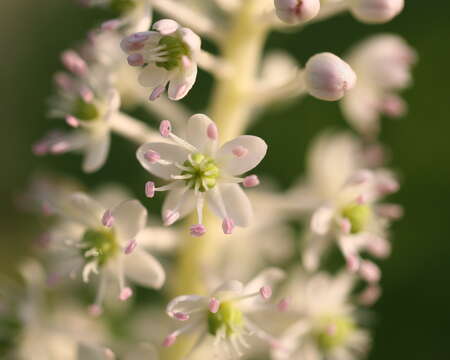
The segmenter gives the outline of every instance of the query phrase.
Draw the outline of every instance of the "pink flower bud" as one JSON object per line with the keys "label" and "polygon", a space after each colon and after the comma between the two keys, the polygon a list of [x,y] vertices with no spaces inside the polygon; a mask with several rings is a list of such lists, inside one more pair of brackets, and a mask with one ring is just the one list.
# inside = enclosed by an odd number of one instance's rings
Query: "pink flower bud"
{"label": "pink flower bud", "polygon": [[315,17],[319,13],[320,9],[320,0],[274,0],[275,7],[277,16],[283,21],[289,24],[296,24],[307,21]]}
{"label": "pink flower bud", "polygon": [[329,101],[335,101],[341,99],[347,91],[354,87],[356,80],[356,74],[348,64],[335,55],[328,53],[322,53],[314,56],[308,60],[305,69],[305,81],[307,91],[313,96],[319,99]]}
{"label": "pink flower bud", "polygon": [[384,23],[390,21],[402,11],[404,6],[404,0],[353,0],[351,4],[350,9],[354,16],[359,20],[366,23]]}

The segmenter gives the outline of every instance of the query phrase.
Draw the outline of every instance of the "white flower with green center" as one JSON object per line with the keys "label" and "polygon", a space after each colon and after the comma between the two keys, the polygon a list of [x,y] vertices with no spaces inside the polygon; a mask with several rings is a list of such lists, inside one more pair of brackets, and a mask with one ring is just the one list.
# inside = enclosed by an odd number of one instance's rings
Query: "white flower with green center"
{"label": "white flower with green center", "polygon": [[200,236],[204,234],[206,230],[202,222],[203,207],[205,200],[213,212],[223,220],[222,227],[225,234],[231,234],[235,225],[246,227],[251,221],[253,212],[250,201],[238,183],[243,183],[244,187],[252,187],[259,184],[258,178],[254,175],[241,178],[237,176],[254,168],[265,156],[267,149],[266,143],[260,137],[244,135],[237,137],[218,148],[218,131],[213,121],[203,114],[198,114],[191,117],[188,121],[185,141],[172,133],[170,123],[166,120],[161,123],[161,134],[175,143],[148,143],[140,147],[137,152],[137,157],[142,166],[151,173],[171,182],[167,185],[157,188],[153,182],[146,183],[146,196],[152,198],[155,192],[170,190],[163,207],[163,216],[164,224],[168,226],[196,209],[198,216],[198,224],[191,226],[191,235]]}
{"label": "white flower with green center", "polygon": [[51,233],[51,240],[50,245],[62,261],[65,270],[60,271],[73,273],[81,267],[83,281],[88,282],[92,273],[99,274],[99,287],[96,301],[90,310],[95,314],[100,313],[102,302],[108,287],[116,283],[119,288],[119,300],[127,300],[132,294],[132,289],[126,286],[125,277],[140,285],[153,288],[160,288],[165,280],[164,270],[156,259],[138,245],[140,234],[145,232],[147,213],[146,209],[136,200],[127,200],[113,206],[106,207],[82,192],[71,195],[68,201],[61,201],[52,205],[55,210],[64,220]]}
{"label": "white flower with green center", "polygon": [[330,359],[328,360],[356,359],[365,354],[369,346],[369,334],[358,327],[354,306],[350,304],[349,298],[356,279],[347,273],[343,272],[334,277],[321,273],[308,277],[300,273],[295,273],[285,291],[290,295],[295,294],[291,299],[288,311],[292,313],[291,317],[299,319],[285,331],[280,340],[280,346],[273,348],[272,355],[273,360],[295,360],[299,359],[316,360]]}
{"label": "white flower with green center", "polygon": [[88,68],[85,62],[74,51],[68,51],[62,56],[66,65],[77,76],[72,76],[65,73],[56,74],[55,80],[58,87],[58,95],[50,100],[50,116],[65,119],[67,124],[75,129],[70,132],[53,132],[34,145],[33,150],[36,155],[55,154],[60,154],[72,151],[79,151],[84,153],[83,168],[84,172],[92,172],[98,170],[105,162],[110,148],[110,124],[119,113],[120,103],[120,95],[112,85],[106,69],[101,67]]}
{"label": "white flower with green center", "polygon": [[263,271],[245,286],[238,281],[227,281],[212,292],[210,296],[188,295],[179,296],[171,301],[166,308],[169,316],[186,324],[168,335],[162,344],[167,347],[172,346],[180,335],[187,333],[196,333],[198,341],[189,353],[193,353],[197,348],[207,342],[209,337],[213,337],[216,355],[231,358],[242,356],[245,348],[249,348],[246,338],[255,336],[263,340],[272,346],[276,344],[276,340],[256,324],[255,318],[263,312],[272,308],[266,301],[272,296],[271,287],[284,278],[284,273],[276,268],[269,268]]}
{"label": "white flower with green center", "polygon": [[152,92],[150,96],[150,100],[156,100],[165,90],[168,83],[168,95],[171,100],[180,100],[187,94],[194,84],[197,76],[197,64],[196,60],[201,49],[201,38],[188,28],[181,27],[173,20],[165,19],[157,22],[153,26],[154,31],[139,32],[122,39],[121,46],[124,52],[128,54],[128,62],[131,66],[142,67],[139,77],[139,81],[142,86],[152,88]]}

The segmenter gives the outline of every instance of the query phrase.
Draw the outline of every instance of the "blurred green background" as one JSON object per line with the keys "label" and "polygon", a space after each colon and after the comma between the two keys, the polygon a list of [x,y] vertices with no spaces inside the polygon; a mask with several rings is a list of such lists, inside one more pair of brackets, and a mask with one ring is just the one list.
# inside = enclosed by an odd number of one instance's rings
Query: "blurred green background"
{"label": "blurred green background", "polygon": [[[415,359],[450,360],[450,286],[450,168],[449,164],[450,102],[450,2],[408,0],[405,12],[393,22],[379,26],[368,26],[357,22],[347,14],[309,27],[300,34],[273,34],[269,46],[287,49],[302,63],[316,52],[329,51],[342,54],[354,43],[373,33],[394,32],[403,36],[419,53],[420,61],[414,72],[415,85],[404,94],[410,105],[410,115],[399,121],[384,121],[382,140],[391,147],[393,154],[393,167],[401,172],[403,182],[402,191],[394,198],[406,208],[406,217],[394,226],[393,256],[382,264],[384,296],[376,306],[375,344],[370,359],[382,360]],[[40,226],[39,221],[29,215],[20,213],[14,207],[14,197],[26,187],[31,175],[42,169],[52,169],[79,177],[85,184],[92,185],[115,181],[134,185],[133,189],[138,195],[146,175],[135,161],[131,161],[136,146],[114,137],[112,153],[105,167],[93,176],[80,174],[80,158],[74,154],[50,159],[32,157],[30,145],[55,124],[46,118],[46,102],[51,90],[52,73],[61,68],[58,53],[82,38],[87,30],[93,27],[100,12],[79,8],[70,0],[2,0],[0,4],[0,47],[1,51],[0,90],[1,127],[0,138],[1,173],[0,182],[0,272],[9,272],[19,257],[31,252],[30,240],[35,237]],[[271,145],[269,155],[260,167],[260,172],[271,176],[284,186],[289,185],[304,168],[303,160],[293,163],[292,156],[303,159],[311,139],[324,127],[347,128],[337,104],[321,102],[310,98],[287,107],[281,107],[268,111],[250,132],[263,137]],[[194,110],[202,110],[205,105],[202,95],[210,89],[210,80],[204,75],[188,100]],[[274,120],[278,128],[274,132]],[[290,160],[287,168],[287,153]]]}

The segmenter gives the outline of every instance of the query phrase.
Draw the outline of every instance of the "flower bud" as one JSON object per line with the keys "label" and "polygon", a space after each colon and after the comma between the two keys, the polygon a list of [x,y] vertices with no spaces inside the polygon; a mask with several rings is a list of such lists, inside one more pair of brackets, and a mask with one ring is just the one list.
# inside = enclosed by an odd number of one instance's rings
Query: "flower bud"
{"label": "flower bud", "polygon": [[320,0],[274,0],[275,7],[277,16],[283,21],[289,24],[296,24],[307,21],[315,17],[319,13],[320,9]]}
{"label": "flower bud", "polygon": [[307,91],[313,96],[319,99],[329,101],[335,101],[340,99],[345,95],[346,91],[352,89],[356,82],[356,74],[348,64],[335,55],[330,53],[322,53],[314,56],[308,60],[305,69],[305,83]]}
{"label": "flower bud", "polygon": [[404,4],[404,0],[352,0],[351,4],[350,9],[354,16],[359,20],[363,22],[370,23],[384,23],[389,21],[399,14],[403,10]]}

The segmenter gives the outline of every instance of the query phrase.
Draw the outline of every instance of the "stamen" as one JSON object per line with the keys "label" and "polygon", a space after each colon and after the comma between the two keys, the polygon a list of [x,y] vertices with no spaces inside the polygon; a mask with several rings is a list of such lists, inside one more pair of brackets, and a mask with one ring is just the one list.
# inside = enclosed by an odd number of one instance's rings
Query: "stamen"
{"label": "stamen", "polygon": [[381,272],[378,266],[372,262],[366,260],[361,263],[360,270],[360,274],[367,282],[372,283],[378,283],[381,277]]}
{"label": "stamen", "polygon": [[61,56],[61,60],[66,68],[70,71],[77,75],[82,76],[86,74],[88,68],[86,63],[75,51],[71,50],[66,50],[68,51],[63,52]]}
{"label": "stamen", "polygon": [[136,53],[133,53],[127,57],[127,61],[130,66],[139,67],[144,65],[145,63],[144,57],[140,54]]}
{"label": "stamen", "polygon": [[181,312],[176,312],[178,313],[174,313],[173,316],[176,319],[182,321],[186,321],[190,319],[189,314]]}
{"label": "stamen", "polygon": [[164,347],[168,347],[172,346],[175,342],[177,338],[177,336],[174,332],[173,334],[169,334],[164,340],[162,346]]}
{"label": "stamen", "polygon": [[214,297],[210,299],[208,306],[210,312],[214,314],[218,311],[220,306],[220,302],[215,298]]}
{"label": "stamen", "polygon": [[102,307],[100,305],[96,304],[93,304],[89,306],[88,311],[91,316],[97,317],[101,315],[103,311]]}
{"label": "stamen", "polygon": [[133,240],[130,240],[124,250],[124,252],[126,255],[130,254],[136,249],[137,245],[137,241],[135,239],[131,239]]}
{"label": "stamen", "polygon": [[85,86],[83,86],[80,90],[79,92],[82,99],[87,103],[91,103],[94,99],[94,94],[92,90]]}
{"label": "stamen", "polygon": [[102,23],[101,26],[102,31],[112,31],[117,29],[122,25],[122,21],[118,19],[112,19]]}
{"label": "stamen", "polygon": [[133,294],[132,288],[126,287],[122,289],[119,295],[119,298],[121,301],[125,301],[130,298]]}
{"label": "stamen", "polygon": [[343,218],[340,222],[340,227],[342,232],[346,234],[349,234],[351,230],[351,223],[348,218]]}
{"label": "stamen", "polygon": [[110,211],[109,209],[105,211],[101,220],[102,224],[106,227],[110,228],[113,226],[115,219],[113,215],[112,214],[111,209]]}
{"label": "stamen", "polygon": [[226,235],[232,234],[235,225],[233,219],[230,218],[226,218],[223,220],[222,227],[224,234],[228,234]]}
{"label": "stamen", "polygon": [[272,295],[272,289],[271,287],[266,285],[266,286],[261,287],[259,292],[260,292],[261,297],[265,300],[268,300]]}
{"label": "stamen", "polygon": [[289,299],[285,298],[282,298],[277,305],[277,307],[280,312],[284,312],[288,310],[290,303]]}
{"label": "stamen", "polygon": [[192,225],[190,228],[190,232],[191,236],[195,237],[199,237],[203,236],[206,232],[206,229],[204,225],[202,224],[195,224],[197,225]]}
{"label": "stamen", "polygon": [[232,153],[237,157],[240,158],[245,157],[248,153],[248,149],[240,145],[232,149]]}
{"label": "stamen", "polygon": [[186,174],[184,175],[173,175],[169,176],[173,179],[178,180],[185,180],[190,179],[194,176],[191,174]]}
{"label": "stamen", "polygon": [[80,121],[75,117],[71,115],[67,115],[65,118],[66,123],[70,126],[74,128],[75,128],[79,127],[80,123]]}
{"label": "stamen", "polygon": [[347,268],[349,271],[354,273],[355,272],[359,270],[360,264],[359,258],[355,255],[351,254],[353,255],[348,255],[346,259],[347,264]]}
{"label": "stamen", "polygon": [[167,137],[170,135],[172,127],[171,128],[171,124],[169,120],[163,120],[161,123],[159,128],[161,136],[166,137]]}
{"label": "stamen", "polygon": [[161,158],[160,154],[157,152],[152,150],[149,150],[144,154],[144,158],[149,161],[149,162],[153,164],[158,162]]}
{"label": "stamen", "polygon": [[147,198],[153,198],[155,194],[155,186],[154,182],[150,181],[147,181],[145,185],[145,194]]}
{"label": "stamen", "polygon": [[50,146],[50,150],[52,154],[61,154],[67,152],[70,148],[70,146],[68,142],[63,140],[61,141],[56,143]]}
{"label": "stamen", "polygon": [[379,286],[377,285],[370,285],[359,295],[358,299],[360,303],[366,306],[368,306],[372,305],[378,300],[381,295],[381,290]]}
{"label": "stamen", "polygon": [[259,185],[260,184],[259,177],[258,179],[257,175],[251,175],[244,178],[243,183],[244,187],[248,188],[251,187],[255,187]]}

